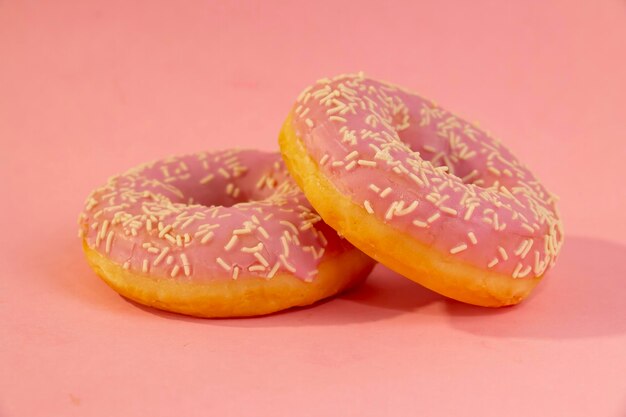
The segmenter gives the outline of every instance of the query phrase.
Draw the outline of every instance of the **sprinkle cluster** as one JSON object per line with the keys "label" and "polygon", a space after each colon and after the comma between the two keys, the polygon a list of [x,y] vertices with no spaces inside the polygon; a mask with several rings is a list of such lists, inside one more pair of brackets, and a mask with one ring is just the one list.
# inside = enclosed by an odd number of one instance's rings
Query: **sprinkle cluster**
{"label": "sprinkle cluster", "polygon": [[291,273],[307,281],[313,280],[317,272],[317,267],[327,251],[344,250],[350,246],[321,221],[290,177],[277,153],[231,150],[172,157],[140,166],[113,178],[91,193],[79,218],[79,234],[90,246],[129,270],[155,276],[183,279],[220,279],[226,276],[235,280],[248,275],[272,279],[279,271]]}
{"label": "sprinkle cluster", "polygon": [[486,132],[430,101],[396,86],[367,78],[361,73],[320,80],[301,93],[293,110],[293,127],[322,170],[336,186],[369,213],[452,256],[478,266],[509,274],[514,278],[541,276],[553,264],[563,242],[562,224],[557,213],[555,196],[546,191],[533,174],[496,139]]}

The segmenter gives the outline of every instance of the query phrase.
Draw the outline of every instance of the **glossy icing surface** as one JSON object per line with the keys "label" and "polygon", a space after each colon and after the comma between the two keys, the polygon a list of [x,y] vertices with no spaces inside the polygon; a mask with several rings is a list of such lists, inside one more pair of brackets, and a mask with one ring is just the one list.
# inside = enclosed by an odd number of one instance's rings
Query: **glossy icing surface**
{"label": "glossy icing surface", "polygon": [[279,271],[288,272],[307,281],[315,279],[318,264],[328,255],[353,247],[325,224],[313,210],[288,174],[278,153],[230,150],[173,157],[146,164],[114,177],[91,193],[79,218],[79,233],[89,247],[97,250],[127,269],[155,276],[186,280],[239,279],[246,277],[262,277],[270,279]]}

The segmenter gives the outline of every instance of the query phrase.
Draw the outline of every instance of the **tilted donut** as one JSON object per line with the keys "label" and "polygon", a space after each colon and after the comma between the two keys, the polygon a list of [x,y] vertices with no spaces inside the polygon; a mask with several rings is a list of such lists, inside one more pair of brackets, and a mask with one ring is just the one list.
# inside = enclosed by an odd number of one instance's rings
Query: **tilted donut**
{"label": "tilted donut", "polygon": [[254,151],[223,151],[174,157],[143,165],[110,179],[107,184],[92,192],[79,219],[79,232],[89,264],[117,293],[140,303],[166,310],[203,317],[251,316],[269,313],[295,306],[307,305],[337,293],[363,280],[372,268],[374,262],[329,228],[312,209],[285,169],[279,154]]}
{"label": "tilted donut", "polygon": [[555,260],[563,241],[563,232],[554,197],[521,162],[497,140],[484,131],[425,99],[396,86],[366,78],[360,74],[321,80],[302,92],[284,124],[280,138],[281,149],[288,168],[313,206],[326,222],[367,254],[405,276],[444,295],[469,303],[486,306],[499,306],[517,303],[526,297]]}

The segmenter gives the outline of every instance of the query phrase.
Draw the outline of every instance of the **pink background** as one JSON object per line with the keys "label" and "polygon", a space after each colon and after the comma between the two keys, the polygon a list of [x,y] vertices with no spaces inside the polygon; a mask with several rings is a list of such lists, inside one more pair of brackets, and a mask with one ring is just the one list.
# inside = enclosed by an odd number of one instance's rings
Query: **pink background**
{"label": "pink background", "polygon": [[[626,2],[619,0],[368,2],[321,1],[298,6],[287,2],[43,1],[0,0],[0,182],[4,195],[0,220],[0,416],[168,416],[177,415],[404,416],[626,416],[626,239],[624,170],[626,98]],[[379,266],[364,286],[319,306],[261,318],[234,320],[199,320],[143,308],[124,300],[98,280],[85,263],[76,234],[76,218],[86,194],[110,175],[145,161],[176,153],[235,146],[274,149],[280,124],[300,89],[318,77],[356,70],[415,89],[497,133],[560,197],[567,238],[559,263],[530,300],[517,308],[486,310],[448,301]]]}

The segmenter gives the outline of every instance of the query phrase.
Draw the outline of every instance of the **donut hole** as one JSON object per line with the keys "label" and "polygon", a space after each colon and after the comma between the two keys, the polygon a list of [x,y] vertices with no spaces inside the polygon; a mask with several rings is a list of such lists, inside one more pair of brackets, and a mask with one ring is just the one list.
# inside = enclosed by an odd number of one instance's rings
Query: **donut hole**
{"label": "donut hole", "polygon": [[[488,156],[483,153],[470,154],[471,158],[467,158],[469,152],[462,147],[455,147],[449,137],[445,137],[435,129],[424,131],[424,127],[419,127],[419,122],[411,124],[407,129],[397,131],[400,140],[413,152],[419,153],[419,158],[430,162],[436,167],[448,167],[447,172],[457,177],[465,184],[472,184],[482,188],[487,188],[497,185],[506,185],[514,182],[512,177],[509,182],[507,177],[497,176],[485,170]],[[449,135],[453,136],[457,132],[450,132]]]}
{"label": "donut hole", "polygon": [[[142,167],[141,176],[146,179],[142,189],[163,195],[173,203],[178,204],[197,204],[209,207],[230,207],[240,204],[262,202],[271,198],[277,193],[277,188],[287,181],[287,174],[282,163],[275,163],[275,155],[270,153],[256,153],[254,175],[247,167],[243,166],[239,169],[234,169],[226,164],[219,163],[229,159],[229,154],[218,156],[208,164],[204,165],[202,160],[194,161],[189,159],[183,168],[178,159],[164,160],[147,167]],[[247,151],[242,151],[239,155],[246,156]]]}

